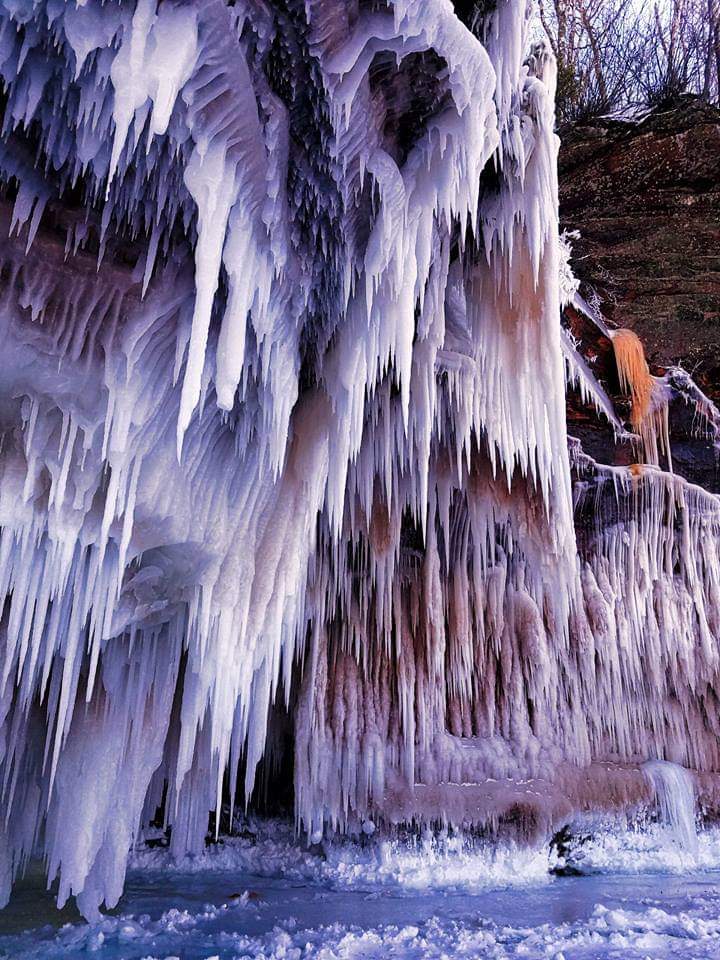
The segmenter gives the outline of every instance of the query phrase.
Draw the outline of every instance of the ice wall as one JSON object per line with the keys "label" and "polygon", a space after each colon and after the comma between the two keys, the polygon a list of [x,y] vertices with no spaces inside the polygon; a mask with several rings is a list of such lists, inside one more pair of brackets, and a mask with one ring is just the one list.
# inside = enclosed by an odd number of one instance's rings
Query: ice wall
{"label": "ice wall", "polygon": [[[573,803],[572,772],[607,758],[636,763],[651,755],[708,767],[719,759],[709,703],[717,688],[718,502],[657,471],[608,475],[585,461],[575,500],[612,488],[613,504],[577,547],[565,415],[565,377],[569,369],[608,413],[607,399],[561,335],[553,61],[541,46],[529,50],[525,0],[498,0],[463,24],[449,0],[294,0],[85,2],[10,0],[0,5],[0,72],[2,79],[0,307],[4,351],[0,372],[0,630],[0,883],[3,899],[30,856],[43,856],[62,902],[74,894],[86,915],[118,901],[130,846],[160,807],[177,854],[198,849],[223,795],[250,795],[275,704],[285,702],[294,726],[296,813],[307,834],[411,815],[482,823],[516,803],[517,784],[536,778],[538,802]],[[484,794],[491,779],[508,783],[499,799]]]}

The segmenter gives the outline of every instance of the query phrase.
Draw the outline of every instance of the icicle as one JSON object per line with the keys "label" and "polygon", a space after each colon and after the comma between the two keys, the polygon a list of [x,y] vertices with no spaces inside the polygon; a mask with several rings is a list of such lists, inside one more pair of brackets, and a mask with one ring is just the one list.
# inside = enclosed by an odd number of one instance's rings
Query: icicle
{"label": "icicle", "polygon": [[660,451],[666,455],[670,472],[672,468],[669,437],[668,397],[663,383],[651,375],[646,360],[642,343],[632,330],[620,329],[609,332],[616,359],[621,388],[631,395],[631,425],[641,438],[646,459],[651,463],[658,464]]}
{"label": "icicle", "polygon": [[303,29],[268,3],[232,8],[222,2],[37,3],[24,5],[21,31],[9,6],[0,11],[5,120],[0,136],[0,181],[17,191],[2,251],[3,433],[0,451],[0,594],[4,607],[0,663],[0,861],[17,874],[30,857],[44,858],[62,904],[71,895],[89,918],[119,900],[130,849],[161,803],[174,854],[203,850],[209,814],[227,800],[248,803],[284,706],[293,729],[295,815],[308,838],[403,821],[496,824],[519,805],[540,826],[576,807],[648,797],[637,757],[666,755],[698,770],[718,769],[720,754],[710,708],[720,683],[720,509],[716,498],[655,466],[669,443],[664,419],[670,389],[696,404],[706,435],[718,438],[718,411],[676,370],[655,381],[632,335],[614,333],[618,368],[651,462],[629,468],[599,466],[566,436],[566,378],[623,434],[609,399],[560,326],[560,301],[584,308],[558,232],[553,58],[539,45],[522,64],[529,27],[525,0],[505,0],[468,32],[448,0],[363,4],[351,18],[339,0],[306,4]]}

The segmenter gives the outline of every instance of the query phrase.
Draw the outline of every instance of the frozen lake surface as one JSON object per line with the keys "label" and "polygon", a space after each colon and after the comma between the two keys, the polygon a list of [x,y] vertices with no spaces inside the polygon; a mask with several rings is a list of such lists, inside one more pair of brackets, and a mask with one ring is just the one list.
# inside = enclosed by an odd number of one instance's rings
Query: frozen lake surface
{"label": "frozen lake surface", "polygon": [[68,907],[59,914],[38,877],[21,883],[8,909],[0,914],[0,955],[17,960],[96,957],[101,960],[278,958],[285,960],[351,958],[555,958],[561,960],[590,960],[679,957],[688,960],[720,957],[720,835],[704,833],[692,862],[658,830],[648,833],[606,833],[585,844],[577,859],[587,875],[567,877],[548,872],[557,861],[545,850],[469,848],[459,841],[405,846],[376,843],[362,848],[347,843],[328,848],[323,856],[302,850],[285,837],[228,840],[197,860],[172,865],[163,850],[138,854],[119,908],[92,925],[84,922]]}

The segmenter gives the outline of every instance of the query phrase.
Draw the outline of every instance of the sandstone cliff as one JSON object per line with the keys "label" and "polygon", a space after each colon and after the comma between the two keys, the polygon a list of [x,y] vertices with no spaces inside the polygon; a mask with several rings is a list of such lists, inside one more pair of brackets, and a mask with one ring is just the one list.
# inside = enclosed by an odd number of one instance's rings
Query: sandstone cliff
{"label": "sandstone cliff", "polygon": [[[566,231],[579,231],[573,242],[573,271],[582,280],[581,291],[590,302],[595,298],[609,328],[633,329],[644,345],[651,372],[667,380],[670,393],[670,429],[675,471],[713,491],[718,487],[716,410],[699,411],[693,385],[672,369],[678,365],[688,372],[703,392],[716,403],[720,398],[720,111],[693,97],[683,97],[669,107],[655,110],[640,120],[606,118],[561,130],[560,177],[561,222]],[[619,383],[611,340],[585,317],[570,309],[565,317],[595,375],[610,395],[621,420],[628,422],[631,406]],[[611,430],[599,431],[583,404],[571,396],[569,407],[569,431],[580,438],[586,450],[605,463],[632,463],[638,454],[627,442],[616,444]]]}
{"label": "sandstone cliff", "polygon": [[693,97],[684,97],[669,108],[655,111],[639,122],[606,119],[561,131],[560,178],[561,221],[566,229],[580,231],[581,237],[573,243],[575,274],[593,285],[604,299],[603,312],[616,325],[633,329],[644,342],[650,365],[666,366],[680,362],[710,395],[720,396],[720,111]]}

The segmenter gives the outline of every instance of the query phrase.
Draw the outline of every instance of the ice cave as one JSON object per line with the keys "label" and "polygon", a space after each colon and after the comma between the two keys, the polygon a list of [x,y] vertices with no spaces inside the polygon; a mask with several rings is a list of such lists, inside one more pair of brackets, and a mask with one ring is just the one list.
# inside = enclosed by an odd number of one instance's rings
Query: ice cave
{"label": "ice cave", "polygon": [[[32,861],[40,859],[60,905],[73,898],[88,919],[119,902],[131,851],[151,826],[165,830],[174,857],[201,851],[233,813],[281,802],[300,842],[439,824],[521,839],[549,834],[577,811],[625,809],[653,795],[647,760],[686,767],[706,812],[717,804],[720,763],[720,498],[674,468],[669,408],[681,402],[699,435],[720,450],[720,414],[690,377],[676,368],[654,376],[635,332],[607,322],[579,290],[559,226],[554,57],[532,32],[528,0],[5,0],[0,5],[0,590],[0,902]],[[568,402],[634,454],[626,465],[602,462],[568,427]],[[589,361],[577,324],[612,348],[623,413]]]}

